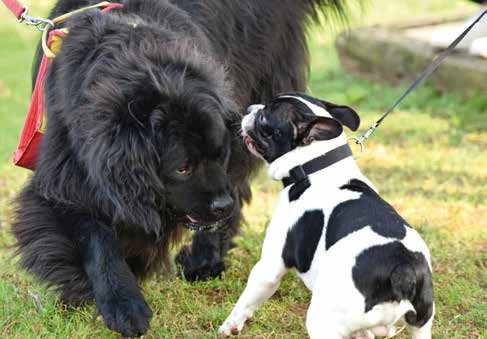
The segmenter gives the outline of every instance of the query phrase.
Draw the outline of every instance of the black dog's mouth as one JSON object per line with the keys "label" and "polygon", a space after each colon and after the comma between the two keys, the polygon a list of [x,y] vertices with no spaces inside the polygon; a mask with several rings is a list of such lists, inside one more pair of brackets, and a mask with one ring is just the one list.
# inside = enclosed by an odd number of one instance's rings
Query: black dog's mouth
{"label": "black dog's mouth", "polygon": [[183,225],[187,228],[194,231],[208,231],[212,232],[217,230],[227,222],[228,218],[226,218],[213,222],[204,222],[196,219],[188,214],[184,217]]}
{"label": "black dog's mouth", "polygon": [[173,221],[180,225],[181,225],[192,231],[206,231],[213,232],[218,230],[228,222],[232,215],[232,213],[228,216],[219,220],[213,221],[204,221],[193,215],[189,213],[182,210],[176,210],[169,206],[170,215]]}

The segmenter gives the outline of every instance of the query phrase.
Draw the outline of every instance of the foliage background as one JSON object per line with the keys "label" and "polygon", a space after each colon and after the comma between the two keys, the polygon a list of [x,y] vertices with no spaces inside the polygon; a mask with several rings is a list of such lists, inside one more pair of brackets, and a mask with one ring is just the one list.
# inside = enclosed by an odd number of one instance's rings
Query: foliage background
{"label": "foliage background", "polygon": [[[367,153],[358,161],[364,172],[374,181],[384,197],[394,205],[408,221],[422,233],[432,251],[436,292],[437,312],[434,330],[435,338],[487,338],[487,210],[486,201],[487,163],[486,94],[464,100],[452,93],[441,94],[424,85],[416,90],[388,120],[367,144]],[[30,172],[11,166],[10,156],[15,147],[30,97],[30,68],[39,34],[33,29],[17,24],[6,10],[0,7],[0,333],[9,338],[80,338],[117,337],[93,318],[94,306],[69,309],[58,303],[54,294],[46,290],[29,275],[19,270],[13,257],[13,239],[9,233],[11,213],[11,200],[29,176]],[[172,277],[154,277],[143,285],[146,297],[155,314],[147,338],[174,337],[215,337],[217,329],[244,288],[249,271],[258,258],[266,223],[270,218],[279,186],[260,173],[253,182],[254,201],[245,210],[247,222],[236,242],[237,246],[228,257],[228,269],[223,279],[191,284]],[[314,26],[310,31],[311,71],[310,90],[314,95],[333,102],[353,105],[363,117],[363,129],[377,117],[404,89],[354,79],[341,69],[333,45],[337,32],[345,28],[342,23],[336,21],[323,27]],[[310,295],[300,281],[290,273],[284,280],[273,298],[260,308],[243,332],[242,337],[305,337],[304,319]],[[417,0],[403,1],[371,0],[362,7],[351,7],[350,27],[381,24],[434,15],[450,14],[474,9],[467,2],[458,0]],[[31,2],[31,14],[45,14],[54,2],[48,1]]]}

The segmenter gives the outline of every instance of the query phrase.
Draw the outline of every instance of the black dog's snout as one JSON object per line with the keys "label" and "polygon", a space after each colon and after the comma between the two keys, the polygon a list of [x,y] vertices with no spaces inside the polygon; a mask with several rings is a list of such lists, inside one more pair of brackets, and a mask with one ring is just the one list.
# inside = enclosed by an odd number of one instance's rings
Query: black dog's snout
{"label": "black dog's snout", "polygon": [[233,210],[234,204],[234,199],[229,195],[222,195],[213,200],[213,201],[210,206],[211,213],[217,217],[222,217],[226,216]]}

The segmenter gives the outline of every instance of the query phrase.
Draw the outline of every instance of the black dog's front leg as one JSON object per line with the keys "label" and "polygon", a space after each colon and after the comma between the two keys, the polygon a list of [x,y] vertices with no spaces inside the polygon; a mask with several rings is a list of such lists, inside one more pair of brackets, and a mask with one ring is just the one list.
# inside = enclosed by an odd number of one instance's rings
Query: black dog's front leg
{"label": "black dog's front leg", "polygon": [[142,295],[135,278],[124,259],[119,245],[113,231],[101,223],[92,220],[88,220],[77,229],[84,270],[91,282],[98,311],[102,316],[107,327],[127,337],[133,337],[143,335],[148,329],[152,313]]}
{"label": "black dog's front leg", "polygon": [[236,235],[241,218],[240,209],[228,222],[226,226],[216,231],[201,231],[196,233],[193,237],[191,247],[185,246],[181,249],[175,259],[176,263],[181,266],[184,277],[187,281],[205,280],[209,278],[220,276],[225,268],[224,261],[224,257],[228,251],[232,246],[232,238]]}

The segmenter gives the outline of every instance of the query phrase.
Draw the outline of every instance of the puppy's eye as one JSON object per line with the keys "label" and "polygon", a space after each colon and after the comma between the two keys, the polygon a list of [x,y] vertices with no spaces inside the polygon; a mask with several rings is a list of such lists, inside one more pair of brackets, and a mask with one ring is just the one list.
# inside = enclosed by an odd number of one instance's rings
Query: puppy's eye
{"label": "puppy's eye", "polygon": [[177,168],[176,172],[180,175],[187,175],[191,174],[192,169],[190,165],[186,164],[185,165],[181,165],[181,166]]}

